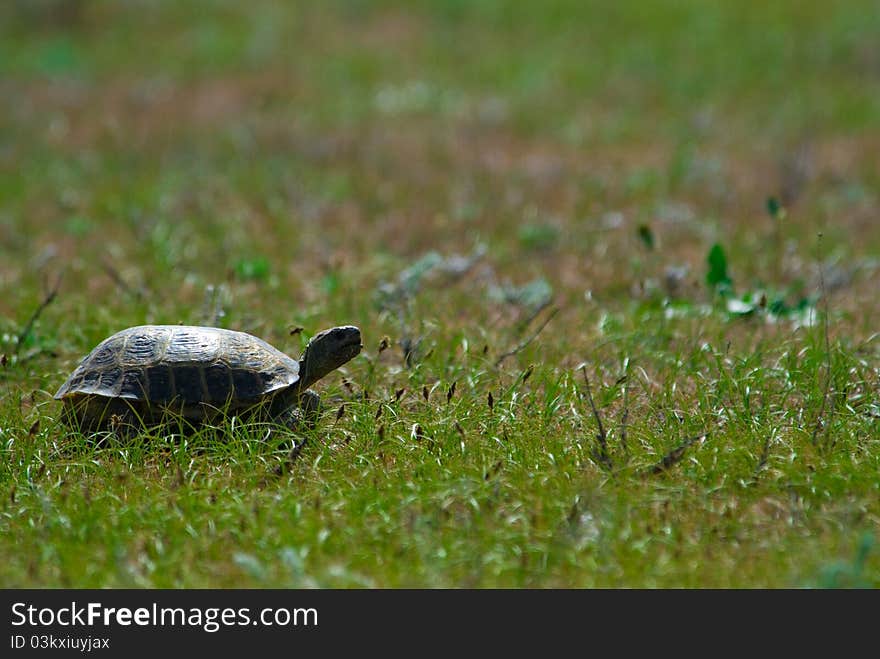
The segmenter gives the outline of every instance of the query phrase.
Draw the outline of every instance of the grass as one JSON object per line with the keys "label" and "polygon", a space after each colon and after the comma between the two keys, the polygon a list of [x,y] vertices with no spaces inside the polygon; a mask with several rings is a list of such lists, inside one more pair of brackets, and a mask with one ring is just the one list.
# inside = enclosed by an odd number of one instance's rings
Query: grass
{"label": "grass", "polygon": [[[877,18],[870,2],[678,3],[351,2],[218,4],[203,12],[196,3],[48,0],[0,8],[0,89],[9,101],[0,107],[0,354],[0,585],[7,587],[877,587],[880,583],[880,396],[877,289],[880,197]],[[331,325],[357,323],[366,338],[363,354],[318,384],[327,411],[292,465],[287,465],[291,437],[263,442],[261,429],[223,424],[182,440],[161,433],[105,447],[62,425],[54,393],[83,354],[114,331],[145,322],[219,325],[249,331],[297,357],[311,334]]]}

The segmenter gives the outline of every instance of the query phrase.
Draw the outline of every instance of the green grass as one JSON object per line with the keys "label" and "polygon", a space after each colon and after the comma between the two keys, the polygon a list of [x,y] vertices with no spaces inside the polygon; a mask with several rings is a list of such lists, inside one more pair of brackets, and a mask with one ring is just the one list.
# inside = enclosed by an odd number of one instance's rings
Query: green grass
{"label": "green grass", "polygon": [[[0,476],[0,587],[880,587],[880,312],[876,300],[880,231],[878,19],[872,2],[503,2],[247,3],[108,2],[49,0],[0,7],[0,90],[9,102],[0,105]],[[262,429],[225,424],[184,439],[159,433],[102,446],[60,424],[60,406],[51,397],[81,357],[113,331],[141,323],[203,323],[254,332],[297,358],[309,336],[330,325],[356,323],[366,337],[363,354],[318,384],[327,411],[291,466],[288,435],[263,442]],[[58,295],[36,313],[59,277]]]}

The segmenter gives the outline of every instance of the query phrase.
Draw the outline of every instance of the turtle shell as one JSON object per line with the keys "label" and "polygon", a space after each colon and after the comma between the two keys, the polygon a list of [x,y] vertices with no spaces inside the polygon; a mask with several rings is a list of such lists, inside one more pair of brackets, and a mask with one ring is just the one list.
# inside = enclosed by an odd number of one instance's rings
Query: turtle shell
{"label": "turtle shell", "polygon": [[259,403],[274,393],[299,381],[299,363],[257,337],[242,332],[210,327],[168,325],[144,325],[123,330],[105,339],[87,355],[55,394],[55,398],[70,402],[99,397],[136,402],[147,409],[155,409],[173,401],[185,409],[215,407],[231,403],[238,407]]}

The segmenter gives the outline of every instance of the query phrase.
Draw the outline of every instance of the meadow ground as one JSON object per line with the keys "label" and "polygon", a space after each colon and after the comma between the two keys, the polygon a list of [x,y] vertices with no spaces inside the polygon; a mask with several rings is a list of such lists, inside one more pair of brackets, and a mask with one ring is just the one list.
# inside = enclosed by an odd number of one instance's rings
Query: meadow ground
{"label": "meadow ground", "polygon": [[[836,2],[457,2],[198,3],[45,0],[2,3],[0,23],[0,581],[4,587],[749,587],[880,586],[880,304],[880,14],[869,0]],[[297,356],[311,334],[334,324],[357,323],[366,337],[363,354],[320,383],[327,413],[292,463],[289,436],[263,443],[261,429],[229,424],[183,440],[168,434],[99,448],[60,424],[54,393],[80,358],[106,335],[142,323],[217,324],[250,332]]]}

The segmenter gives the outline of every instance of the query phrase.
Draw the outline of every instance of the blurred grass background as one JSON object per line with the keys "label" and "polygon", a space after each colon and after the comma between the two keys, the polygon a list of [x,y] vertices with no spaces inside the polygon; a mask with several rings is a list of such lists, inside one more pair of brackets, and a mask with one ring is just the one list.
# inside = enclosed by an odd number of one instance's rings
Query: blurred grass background
{"label": "blurred grass background", "polygon": [[[47,548],[6,565],[8,584],[258,585],[278,582],[272,562],[285,555],[292,585],[809,585],[848,561],[878,521],[876,463],[861,452],[877,444],[877,256],[880,251],[880,6],[877,2],[507,1],[196,2],[68,0],[18,0],[0,5],[0,350],[7,358],[3,379],[7,543]],[[357,390],[387,401],[408,391],[387,430],[399,452],[376,440],[375,408],[353,404],[291,480],[265,489],[250,454],[165,456],[59,458],[52,451],[65,444],[50,397],[80,356],[112,331],[145,322],[200,323],[208,320],[258,334],[296,355],[310,334],[333,324],[357,323],[365,333],[366,355],[344,371]],[[620,412],[620,364],[630,357],[643,370],[632,416],[643,466],[719,417],[738,420],[709,458],[694,458],[680,479],[657,487],[607,480],[586,449],[578,364],[590,362],[601,409]],[[835,357],[827,356],[819,326],[735,320],[710,312],[716,301],[704,278],[711,245],[723,245],[737,291],[776,291],[791,305],[825,300]],[[818,486],[810,473],[826,458],[808,442],[813,422],[822,416],[825,361],[833,362],[835,427],[844,439]],[[253,508],[264,541],[245,531],[189,542],[185,530],[209,515],[203,499],[234,492],[218,519],[245,520]],[[416,426],[457,447],[455,421],[481,448],[458,464],[411,452]],[[453,255],[474,255],[465,283],[433,283],[419,273],[454,268]],[[494,365],[536,329],[536,314],[551,304],[562,311],[524,349]],[[766,491],[739,489],[768,458],[777,470]],[[149,506],[168,495],[180,506],[174,533],[166,538],[167,510]],[[506,422],[485,418],[487,391],[511,408]],[[57,280],[60,292],[24,336],[21,330]],[[451,417],[438,403],[454,380],[462,406]],[[508,507],[473,526],[472,510],[491,510],[499,495]],[[333,402],[351,399],[335,375],[326,383]],[[654,544],[658,528],[693,545]],[[664,499],[681,503],[681,527],[677,532]],[[103,539],[109,548],[90,565],[81,561]],[[339,575],[337,560],[356,566],[359,576]],[[415,369],[402,358],[413,345],[419,347]],[[763,417],[752,406],[754,392],[764,392]],[[231,541],[245,558],[234,561],[223,550]],[[332,550],[315,540],[331,527]],[[522,375],[531,363],[538,366],[527,387]],[[313,553],[285,553],[290,542]],[[785,212],[767,213],[769,197]]]}

